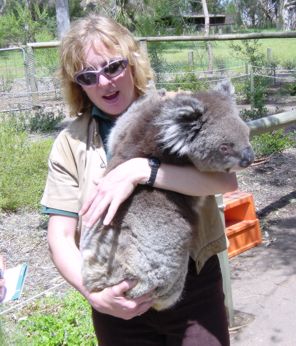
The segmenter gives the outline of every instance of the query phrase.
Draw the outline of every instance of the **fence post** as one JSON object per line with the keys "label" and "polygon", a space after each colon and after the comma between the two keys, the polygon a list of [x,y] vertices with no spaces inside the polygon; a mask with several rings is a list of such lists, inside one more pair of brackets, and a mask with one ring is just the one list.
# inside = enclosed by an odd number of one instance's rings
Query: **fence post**
{"label": "fence post", "polygon": [[270,71],[273,77],[273,85],[276,85],[276,77],[275,79],[276,73],[276,68],[273,64],[272,50],[271,48],[267,48],[267,64],[270,68]]}
{"label": "fence post", "polygon": [[27,45],[26,48],[25,70],[27,84],[29,85],[31,96],[31,106],[34,106],[38,104],[38,91],[37,82],[35,76],[35,72],[34,55],[33,50],[31,46]]}
{"label": "fence post", "polygon": [[[227,250],[224,250],[224,251],[218,254],[222,275],[223,281],[223,289],[225,297],[225,303],[227,314],[229,327],[233,327],[234,325],[234,311],[232,293],[231,282],[230,267],[228,258],[228,254]],[[224,207],[223,198],[224,197],[220,194],[215,196],[218,207],[222,223],[223,223],[225,229]]]}
{"label": "fence post", "polygon": [[194,64],[194,55],[193,51],[189,51],[188,54],[188,62],[189,66],[193,66]]}
{"label": "fence post", "polygon": [[249,64],[246,63],[245,66],[245,73],[248,77],[249,75]]}
{"label": "fence post", "polygon": [[254,66],[250,65],[248,67],[250,74],[250,89],[251,101],[250,99],[251,103],[251,109],[253,110],[255,106],[254,103],[254,90],[255,92],[254,85],[254,74],[253,67]]}
{"label": "fence post", "polygon": [[148,55],[148,53],[147,40],[140,40],[139,42],[141,50],[147,55]]}
{"label": "fence post", "polygon": [[270,65],[272,64],[272,59],[273,61],[272,56],[272,50],[271,48],[267,48],[267,64]]}

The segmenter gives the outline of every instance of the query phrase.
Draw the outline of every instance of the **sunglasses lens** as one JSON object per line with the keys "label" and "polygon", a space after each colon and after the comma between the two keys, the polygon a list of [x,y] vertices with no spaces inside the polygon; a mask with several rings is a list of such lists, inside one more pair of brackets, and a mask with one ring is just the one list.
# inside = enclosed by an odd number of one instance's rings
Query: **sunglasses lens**
{"label": "sunglasses lens", "polygon": [[96,84],[96,73],[92,72],[84,72],[80,74],[76,77],[76,82],[81,85],[85,86],[89,86],[95,84]]}
{"label": "sunglasses lens", "polygon": [[111,78],[116,76],[118,75],[126,68],[127,64],[126,60],[118,60],[120,61],[116,61],[112,62],[104,68],[104,74]]}
{"label": "sunglasses lens", "polygon": [[117,60],[110,63],[103,68],[99,71],[85,71],[78,73],[75,77],[75,82],[82,86],[91,86],[96,85],[99,80],[101,74],[108,78],[113,78],[117,76],[124,71],[125,68],[127,67],[128,61],[127,59],[123,59],[121,60]]}

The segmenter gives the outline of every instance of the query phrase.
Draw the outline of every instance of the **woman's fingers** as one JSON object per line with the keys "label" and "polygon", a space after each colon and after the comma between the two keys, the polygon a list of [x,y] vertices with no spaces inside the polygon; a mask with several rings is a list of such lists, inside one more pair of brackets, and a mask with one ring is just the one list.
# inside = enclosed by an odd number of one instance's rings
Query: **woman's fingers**
{"label": "woman's fingers", "polygon": [[136,286],[137,282],[136,280],[126,280],[124,281],[123,281],[117,285],[111,287],[112,292],[115,297],[123,297],[126,291],[127,291],[132,288]]}
{"label": "woman's fingers", "polygon": [[79,213],[80,216],[83,216],[83,223],[88,227],[93,227],[96,222],[106,213],[104,220],[104,224],[107,225],[111,222],[121,203],[128,198],[133,191],[136,185],[147,179],[147,169],[149,169],[146,159],[140,158],[136,158],[127,161],[121,164],[109,172],[107,175],[100,179],[99,183],[96,185],[95,190],[91,197],[84,203]]}
{"label": "woman's fingers", "polygon": [[118,196],[113,199],[112,200],[109,206],[105,217],[103,223],[106,226],[108,226],[111,222],[121,204],[127,197],[126,195],[125,198],[121,198]]}

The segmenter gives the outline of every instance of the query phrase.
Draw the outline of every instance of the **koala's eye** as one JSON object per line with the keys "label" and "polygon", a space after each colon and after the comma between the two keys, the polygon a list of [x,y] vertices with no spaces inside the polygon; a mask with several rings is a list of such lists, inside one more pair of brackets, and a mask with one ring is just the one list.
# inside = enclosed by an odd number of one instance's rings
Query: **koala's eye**
{"label": "koala's eye", "polygon": [[230,154],[232,151],[232,146],[230,144],[224,143],[225,144],[221,144],[219,148],[219,151],[224,155]]}

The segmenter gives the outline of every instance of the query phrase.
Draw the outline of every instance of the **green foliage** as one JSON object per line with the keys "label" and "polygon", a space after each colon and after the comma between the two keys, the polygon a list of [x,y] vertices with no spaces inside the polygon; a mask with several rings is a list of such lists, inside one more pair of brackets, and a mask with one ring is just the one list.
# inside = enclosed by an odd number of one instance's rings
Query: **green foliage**
{"label": "green foliage", "polygon": [[146,11],[142,14],[137,14],[135,17],[135,29],[136,35],[143,36],[153,36],[170,34],[171,35],[180,35],[183,33],[184,23],[182,16],[180,14],[185,3],[181,0],[176,0],[172,2],[171,0],[150,0]]}
{"label": "green foliage", "polygon": [[234,52],[237,57],[245,62],[254,66],[262,66],[262,65],[264,61],[264,55],[262,52],[261,46],[262,46],[259,40],[253,39],[255,40],[242,40],[241,42],[235,43],[231,43],[229,46]]}
{"label": "green foliage", "polygon": [[1,326],[1,322],[0,325],[0,344],[4,346],[5,344],[6,346],[5,338],[6,340],[6,336],[5,336]]}
{"label": "green foliage", "polygon": [[30,141],[26,132],[19,130],[15,122],[2,120],[0,130],[0,209],[14,211],[22,207],[39,208],[40,199],[43,191],[47,172],[47,159],[53,141],[50,139],[34,142]]}
{"label": "green foliage", "polygon": [[13,128],[14,128],[18,131],[37,132],[46,133],[55,130],[60,122],[65,118],[63,114],[60,110],[57,115],[52,112],[48,111],[44,111],[43,109],[38,109],[37,111],[29,112],[19,112],[14,114],[9,120],[9,122]]}
{"label": "green foliage", "polygon": [[167,69],[167,64],[162,54],[163,45],[159,44],[153,44],[150,46],[149,53],[149,57],[151,65],[152,68],[156,75],[156,83],[161,82],[161,78],[158,74],[165,72]]}
{"label": "green foliage", "polygon": [[246,84],[245,92],[246,92],[247,101],[252,103],[253,107],[259,109],[259,110],[264,108],[265,103],[265,99],[267,92],[267,87],[269,82],[267,78],[258,75],[254,75],[254,88],[253,93],[250,88],[249,83]]}
{"label": "green foliage", "polygon": [[195,73],[191,71],[187,72],[185,71],[184,73],[180,73],[176,75],[172,81],[165,83],[164,82],[161,86],[165,88],[166,90],[171,91],[176,91],[180,90],[189,91],[196,91],[207,90],[209,87],[208,81],[198,79]]}
{"label": "green foliage", "polygon": [[[223,13],[225,10],[225,5],[226,7],[225,1],[217,0],[207,0],[207,5],[209,13],[214,14]],[[191,0],[187,1],[189,2],[194,13],[202,13],[202,5],[201,1]]]}
{"label": "green foliage", "polygon": [[296,58],[290,58],[292,59],[287,59],[282,62],[282,67],[285,69],[292,70],[296,68]]}
{"label": "green foliage", "polygon": [[34,59],[36,71],[36,75],[39,77],[47,77],[49,76],[54,78],[54,76],[57,70],[58,62],[58,51],[56,47],[51,47],[53,48],[41,48],[37,50],[34,51]]}
{"label": "green foliage", "polygon": [[10,7],[8,12],[1,16],[0,25],[0,46],[7,46],[10,44],[24,44],[28,42],[34,42],[36,38],[37,33],[41,31],[50,31],[49,26],[53,30],[55,26],[54,23],[53,18],[49,18],[48,15],[47,7],[41,8],[38,4],[34,3],[30,9],[27,5],[26,7],[25,1],[20,1],[14,3],[13,7]]}
{"label": "green foliage", "polygon": [[226,59],[225,59],[222,57],[214,57],[214,64],[215,68],[220,69],[225,69],[227,67],[227,63]]}
{"label": "green foliage", "polygon": [[23,335],[25,335],[24,340],[22,345],[38,346],[42,345],[51,346],[69,345],[74,346],[95,346],[97,344],[92,325],[90,307],[86,300],[77,292],[72,291],[63,298],[50,297],[40,300],[29,306],[27,314],[29,315],[26,319],[22,319],[18,324],[22,331]]}
{"label": "green foliage", "polygon": [[246,109],[241,111],[240,114],[245,121],[257,119],[267,115],[268,110],[265,105],[265,100],[267,93],[267,88],[269,81],[267,78],[258,75],[254,77],[254,89],[252,93],[250,86],[250,81],[248,80],[242,83],[237,83],[235,87],[236,92],[244,101],[252,104],[252,109],[250,110]]}
{"label": "green foliage", "polygon": [[252,109],[241,112],[242,117],[246,120],[255,119],[259,118],[267,114],[267,110],[265,106],[265,100],[267,91],[267,87],[269,82],[268,78],[260,76],[260,70],[264,63],[264,56],[261,49],[261,45],[258,40],[245,40],[240,43],[232,43],[230,47],[238,57],[247,63],[252,66],[253,71],[254,75],[253,80],[253,91],[251,88],[251,78],[244,83],[240,91],[244,95],[245,101],[252,103]]}
{"label": "green foliage", "polygon": [[270,155],[274,153],[280,152],[287,148],[295,146],[295,141],[293,138],[293,133],[284,134],[284,132],[281,128],[280,130],[273,131],[270,133],[264,133],[260,135],[254,136],[251,142],[254,150],[256,154],[256,157],[265,157]]}
{"label": "green foliage", "polygon": [[292,96],[296,96],[296,82],[292,83],[290,83],[287,85],[287,89],[288,93]]}
{"label": "green foliage", "polygon": [[248,121],[258,119],[263,117],[267,115],[268,111],[269,110],[265,107],[262,107],[260,108],[246,109],[241,111],[240,114],[240,115],[244,121]]}
{"label": "green foliage", "polygon": [[72,0],[68,2],[69,4],[69,6],[70,16],[72,20],[76,18],[83,17],[85,14],[81,5],[81,0]]}

